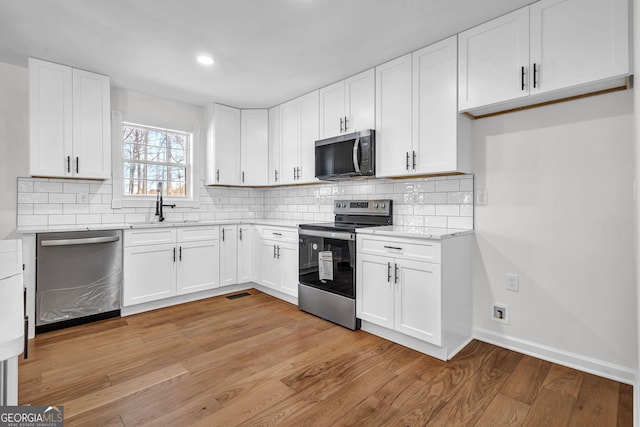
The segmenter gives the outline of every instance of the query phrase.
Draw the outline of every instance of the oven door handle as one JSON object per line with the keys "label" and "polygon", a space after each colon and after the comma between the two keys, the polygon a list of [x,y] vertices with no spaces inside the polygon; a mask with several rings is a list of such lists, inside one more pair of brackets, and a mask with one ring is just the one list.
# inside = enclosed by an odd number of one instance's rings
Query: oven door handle
{"label": "oven door handle", "polygon": [[355,233],[344,232],[322,231],[317,230],[299,229],[299,235],[303,236],[322,237],[341,240],[347,240],[351,241],[355,240]]}

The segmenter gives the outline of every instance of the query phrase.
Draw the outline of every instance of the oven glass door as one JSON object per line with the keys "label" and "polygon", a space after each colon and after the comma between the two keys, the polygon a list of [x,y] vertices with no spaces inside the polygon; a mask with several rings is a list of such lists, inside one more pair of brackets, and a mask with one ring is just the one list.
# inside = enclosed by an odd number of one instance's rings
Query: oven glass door
{"label": "oven glass door", "polygon": [[299,282],[323,290],[350,298],[355,298],[355,240],[346,240],[338,238],[304,235],[301,231],[299,239]]}

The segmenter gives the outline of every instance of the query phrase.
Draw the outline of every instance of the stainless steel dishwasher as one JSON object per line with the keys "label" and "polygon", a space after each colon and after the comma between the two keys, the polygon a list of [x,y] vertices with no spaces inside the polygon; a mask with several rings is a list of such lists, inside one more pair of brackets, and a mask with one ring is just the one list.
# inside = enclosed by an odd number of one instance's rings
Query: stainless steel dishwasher
{"label": "stainless steel dishwasher", "polygon": [[37,235],[36,264],[36,332],[43,332],[116,316],[120,316],[120,298],[122,282],[122,246],[121,231],[117,230],[44,233]]}

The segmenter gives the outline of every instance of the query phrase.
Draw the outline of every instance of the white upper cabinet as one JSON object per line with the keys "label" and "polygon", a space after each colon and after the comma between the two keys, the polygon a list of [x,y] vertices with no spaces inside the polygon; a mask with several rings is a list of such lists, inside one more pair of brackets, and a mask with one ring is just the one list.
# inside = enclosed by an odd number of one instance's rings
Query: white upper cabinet
{"label": "white upper cabinet", "polygon": [[623,79],[630,73],[629,50],[628,0],[543,0],[459,34],[459,110],[485,114],[626,85]]}
{"label": "white upper cabinet", "polygon": [[268,164],[269,148],[268,129],[269,123],[268,110],[264,109],[241,110],[241,183],[244,185],[267,185],[268,181]]}
{"label": "white upper cabinet", "polygon": [[106,179],[111,178],[110,77],[74,69],[70,67],[30,58],[29,63],[30,95],[30,175],[41,176],[73,178]]}
{"label": "white upper cabinet", "polygon": [[530,85],[531,93],[542,93],[610,78],[624,76],[629,73],[628,5],[626,0],[543,0],[530,6],[531,37],[530,68],[535,67],[535,80]]}
{"label": "white upper cabinet", "polygon": [[315,91],[280,105],[280,115],[281,165],[278,180],[278,184],[292,184],[307,183],[316,181],[315,176],[315,142],[319,137],[319,91]]}
{"label": "white upper cabinet", "polygon": [[405,174],[409,172],[412,131],[412,82],[411,78],[412,68],[412,57],[411,53],[376,67],[376,76],[375,80],[376,88],[376,176],[395,176]]}
{"label": "white upper cabinet", "polygon": [[528,8],[522,8],[459,34],[459,109],[463,111],[476,107],[527,96],[529,94],[527,86],[529,54],[529,17]]}
{"label": "white upper cabinet", "polygon": [[376,68],[376,175],[380,177],[422,175],[455,172],[466,172],[470,169],[469,120],[459,115],[457,105],[457,39],[453,36]]}
{"label": "white upper cabinet", "polygon": [[240,110],[235,108],[219,104],[210,104],[205,110],[206,134],[206,185],[239,185],[241,180],[240,166],[241,154],[240,127]]}
{"label": "white upper cabinet", "polygon": [[457,105],[457,37],[454,36],[412,53],[413,78],[412,93],[412,147],[410,158],[410,172],[416,174],[429,174],[461,171],[466,172],[470,171],[470,140],[469,136],[470,124],[468,119],[459,115]]}
{"label": "white upper cabinet", "polygon": [[268,185],[276,185],[280,183],[281,151],[280,117],[280,106],[277,106],[270,109],[268,113],[269,118],[268,131],[268,142],[269,146],[268,161]]}
{"label": "white upper cabinet", "polygon": [[375,70],[371,69],[326,87],[320,90],[320,139],[327,138],[364,129],[372,129],[375,124],[374,108],[375,104]]}

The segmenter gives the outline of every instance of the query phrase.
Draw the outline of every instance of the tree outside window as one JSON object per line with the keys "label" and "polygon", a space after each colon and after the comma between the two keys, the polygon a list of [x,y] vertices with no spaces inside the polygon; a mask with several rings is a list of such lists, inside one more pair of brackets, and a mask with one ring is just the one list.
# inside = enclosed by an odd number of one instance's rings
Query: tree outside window
{"label": "tree outside window", "polygon": [[166,196],[177,197],[187,197],[188,191],[187,187],[189,147],[192,136],[188,133],[125,123],[122,124],[123,147],[123,183],[125,196],[155,196],[157,192],[158,182],[162,181]]}

